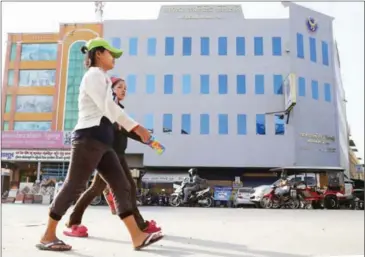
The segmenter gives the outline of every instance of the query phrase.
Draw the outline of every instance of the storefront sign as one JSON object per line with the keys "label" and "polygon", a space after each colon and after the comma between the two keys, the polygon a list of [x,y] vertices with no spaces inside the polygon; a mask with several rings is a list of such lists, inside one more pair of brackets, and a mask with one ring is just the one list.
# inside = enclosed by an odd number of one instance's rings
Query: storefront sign
{"label": "storefront sign", "polygon": [[214,5],[208,6],[210,5],[202,6],[191,6],[187,5],[189,6],[163,6],[161,12],[164,13],[229,13],[242,12],[241,6],[239,5]]}
{"label": "storefront sign", "polygon": [[3,131],[1,136],[2,140],[2,149],[58,149],[69,148],[71,143],[71,132],[66,131],[64,132],[61,131],[57,132],[35,131]]}
{"label": "storefront sign", "polygon": [[158,173],[148,172],[142,177],[142,181],[146,183],[167,183],[182,182],[187,175],[188,174],[180,174],[162,173]]}
{"label": "storefront sign", "polygon": [[174,16],[179,19],[188,20],[195,20],[204,19],[202,20],[221,19],[235,17],[238,15],[242,16],[242,9],[240,5],[196,5],[198,6],[190,5],[180,5],[178,6],[163,6],[160,13],[166,16]]}
{"label": "storefront sign", "polygon": [[329,144],[335,142],[335,138],[336,137],[327,135],[323,135],[316,133],[312,134],[308,133],[300,133],[300,136],[304,138],[306,138],[308,143],[323,144]]}
{"label": "storefront sign", "polygon": [[2,150],[1,153],[1,160],[4,161],[58,161],[69,161],[70,159],[70,151],[68,150]]}

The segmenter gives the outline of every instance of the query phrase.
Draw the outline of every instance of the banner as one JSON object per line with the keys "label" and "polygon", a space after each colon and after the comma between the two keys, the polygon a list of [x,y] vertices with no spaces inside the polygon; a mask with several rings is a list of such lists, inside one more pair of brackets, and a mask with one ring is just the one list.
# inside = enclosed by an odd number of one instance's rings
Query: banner
{"label": "banner", "polygon": [[1,136],[2,141],[1,144],[2,149],[65,149],[70,148],[71,142],[71,132],[67,131],[64,132],[60,131],[55,132],[37,131],[2,131]]}
{"label": "banner", "polygon": [[67,163],[70,159],[71,150],[2,150],[1,153],[1,160],[4,161],[36,161],[61,162],[66,161]]}
{"label": "banner", "polygon": [[232,188],[230,187],[216,187],[218,186],[214,187],[214,200],[217,201],[229,201],[232,193]]}

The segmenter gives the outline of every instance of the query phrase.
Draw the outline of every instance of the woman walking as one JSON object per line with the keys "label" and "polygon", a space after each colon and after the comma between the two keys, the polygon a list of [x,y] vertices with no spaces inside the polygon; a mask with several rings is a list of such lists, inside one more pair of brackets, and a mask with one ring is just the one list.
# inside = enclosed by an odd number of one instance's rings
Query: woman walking
{"label": "woman walking", "polygon": [[67,176],[62,188],[52,203],[49,213],[48,224],[37,248],[41,250],[58,251],[69,251],[72,247],[57,238],[56,233],[58,223],[76,198],[81,192],[92,173],[97,169],[99,173],[111,188],[118,215],[128,229],[134,248],[138,250],[160,240],[163,236],[152,233],[145,233],[138,227],[133,212],[131,186],[120,163],[117,155],[112,147],[114,140],[114,132],[113,123],[116,122],[129,132],[133,131],[140,137],[143,142],[147,142],[151,136],[147,129],[140,125],[126,114],[111,98],[112,92],[110,79],[106,72],[114,67],[115,58],[119,58],[123,52],[118,49],[111,47],[107,41],[101,38],[91,39],[82,49],[82,53],[87,54],[87,63],[88,69],[81,82],[78,102],[79,112],[77,125],[75,126],[71,151],[71,157]]}
{"label": "woman walking", "polygon": [[[112,198],[110,198],[111,193],[106,183],[100,175],[96,173],[91,185],[81,196],[78,200],[70,216],[69,220],[65,225],[72,230],[63,232],[66,236],[81,237],[88,237],[88,230],[85,226],[81,225],[83,215],[86,209],[91,203],[94,198],[101,195],[103,193],[113,214],[116,214],[114,202]],[[114,123],[114,127],[115,131],[113,148],[117,154],[121,165],[131,186],[132,201],[134,212],[133,213],[139,228],[143,231],[150,233],[161,231],[161,228],[157,227],[155,221],[145,221],[139,211],[136,202],[137,202],[136,195],[136,186],[125,158],[125,151],[127,147],[128,137],[143,143],[138,135],[133,132],[129,132],[127,131],[116,123]],[[124,109],[124,107],[120,102],[125,99],[126,91],[126,82],[122,79],[113,77],[111,78],[112,84],[113,98],[120,107]]]}

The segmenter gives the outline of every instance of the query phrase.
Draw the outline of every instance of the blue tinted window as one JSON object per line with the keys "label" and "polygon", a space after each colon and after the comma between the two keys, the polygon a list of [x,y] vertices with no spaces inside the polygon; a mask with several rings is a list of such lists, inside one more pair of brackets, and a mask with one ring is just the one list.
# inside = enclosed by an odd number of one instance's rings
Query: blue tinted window
{"label": "blue tinted window", "polygon": [[127,90],[128,94],[132,94],[136,93],[137,82],[136,79],[136,75],[132,74],[128,75],[126,80],[127,86]]}
{"label": "blue tinted window", "polygon": [[246,94],[246,79],[245,75],[237,75],[236,78],[236,88],[237,94]]}
{"label": "blue tinted window", "polygon": [[172,131],[173,118],[172,114],[163,114],[163,133],[171,133]]}
{"label": "blue tinted window", "polygon": [[265,135],[266,133],[266,125],[265,114],[257,114],[256,117],[256,134],[259,135]]}
{"label": "blue tinted window", "polygon": [[297,34],[296,38],[297,42],[297,57],[303,59],[304,59],[304,39],[302,34],[298,33]]}
{"label": "blue tinted window", "polygon": [[205,135],[209,134],[209,115],[207,114],[201,114],[200,117],[200,134]]}
{"label": "blue tinted window", "polygon": [[14,61],[16,59],[17,49],[17,45],[16,43],[12,43],[11,45],[10,56],[10,61]]}
{"label": "blue tinted window", "polygon": [[[29,43],[31,44],[23,43],[21,45],[21,54],[20,59],[26,61],[48,61],[55,60],[57,59],[58,45],[57,43],[43,43],[37,44]],[[80,41],[75,41],[74,44],[78,42],[82,42]]]}
{"label": "blue tinted window", "polygon": [[282,47],[281,38],[279,37],[273,37],[272,40],[272,55],[275,56],[281,56],[282,54]]}
{"label": "blue tinted window", "polygon": [[320,99],[319,98],[319,94],[318,81],[312,80],[311,84],[312,94],[312,98],[316,100]]}
{"label": "blue tinted window", "polygon": [[209,94],[209,75],[200,75],[200,93],[203,94]]}
{"label": "blue tinted window", "polygon": [[156,54],[156,47],[157,43],[156,38],[148,38],[147,43],[147,52],[148,56],[155,56]]}
{"label": "blue tinted window", "polygon": [[275,75],[273,76],[274,90],[274,94],[280,95],[283,94],[283,88],[282,83],[283,85],[283,79],[282,75]]}
{"label": "blue tinted window", "polygon": [[246,115],[244,114],[238,114],[237,117],[237,134],[240,135],[246,135],[247,133],[247,126]]}
{"label": "blue tinted window", "polygon": [[243,37],[236,37],[236,55],[239,56],[244,56],[245,54],[245,38]]}
{"label": "blue tinted window", "polygon": [[254,55],[257,56],[262,56],[264,54],[263,45],[263,37],[254,37]]}
{"label": "blue tinted window", "polygon": [[165,56],[173,56],[174,54],[174,38],[172,37],[166,37],[165,40]]}
{"label": "blue tinted window", "polygon": [[111,45],[114,47],[119,49],[122,48],[121,41],[121,39],[116,37],[112,37],[114,38],[111,38]]}
{"label": "blue tinted window", "polygon": [[148,129],[152,134],[154,130],[154,118],[153,114],[146,114],[144,117],[144,124],[143,124],[146,129]]}
{"label": "blue tinted window", "polygon": [[223,56],[227,55],[227,37],[219,37],[218,40],[218,55]]}
{"label": "blue tinted window", "polygon": [[132,56],[136,56],[138,53],[138,39],[134,37],[129,39],[129,55]]}
{"label": "blue tinted window", "polygon": [[218,133],[221,135],[227,135],[228,133],[228,115],[226,114],[219,114],[218,117]]}
{"label": "blue tinted window", "polygon": [[327,83],[325,83],[324,86],[324,91],[325,101],[330,102],[331,102],[331,85]]}
{"label": "blue tinted window", "polygon": [[255,75],[255,94],[264,94],[264,75]]}
{"label": "blue tinted window", "polygon": [[284,115],[275,115],[275,135],[284,135],[285,133],[285,128]]}
{"label": "blue tinted window", "polygon": [[183,37],[183,56],[191,56],[192,48],[192,38],[190,37]]}
{"label": "blue tinted window", "polygon": [[316,39],[311,37],[310,36],[309,41],[310,55],[310,59],[312,62],[316,62],[317,61],[316,48]]}
{"label": "blue tinted window", "polygon": [[305,78],[301,77],[299,77],[298,80],[298,94],[299,96],[303,96],[304,97],[306,93],[306,83]]}
{"label": "blue tinted window", "polygon": [[218,77],[218,88],[219,94],[227,94],[228,92],[228,79],[227,75],[220,74]]}
{"label": "blue tinted window", "polygon": [[201,51],[201,55],[204,56],[209,56],[210,52],[210,41],[208,37],[201,37],[200,41]]}
{"label": "blue tinted window", "polygon": [[173,94],[173,75],[164,75],[164,94]]}
{"label": "blue tinted window", "polygon": [[191,134],[191,115],[189,114],[182,114],[181,119],[181,134]]}
{"label": "blue tinted window", "polygon": [[146,75],[146,92],[147,94],[151,94],[155,93],[155,76],[153,75]]}
{"label": "blue tinted window", "polygon": [[326,66],[330,65],[329,64],[329,57],[328,53],[329,49],[328,48],[328,44],[326,42],[322,41],[322,64]]}
{"label": "blue tinted window", "polygon": [[183,75],[182,78],[182,93],[185,94],[190,94],[191,92],[191,76],[189,75]]}

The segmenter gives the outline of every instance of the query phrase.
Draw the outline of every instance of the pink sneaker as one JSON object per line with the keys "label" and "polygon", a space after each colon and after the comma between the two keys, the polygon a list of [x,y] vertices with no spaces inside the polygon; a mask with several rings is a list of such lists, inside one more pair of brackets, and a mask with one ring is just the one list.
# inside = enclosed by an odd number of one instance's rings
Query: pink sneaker
{"label": "pink sneaker", "polygon": [[148,226],[144,231],[144,232],[149,233],[153,233],[160,232],[161,230],[161,228],[156,226],[156,222],[152,221],[146,221],[148,222]]}

